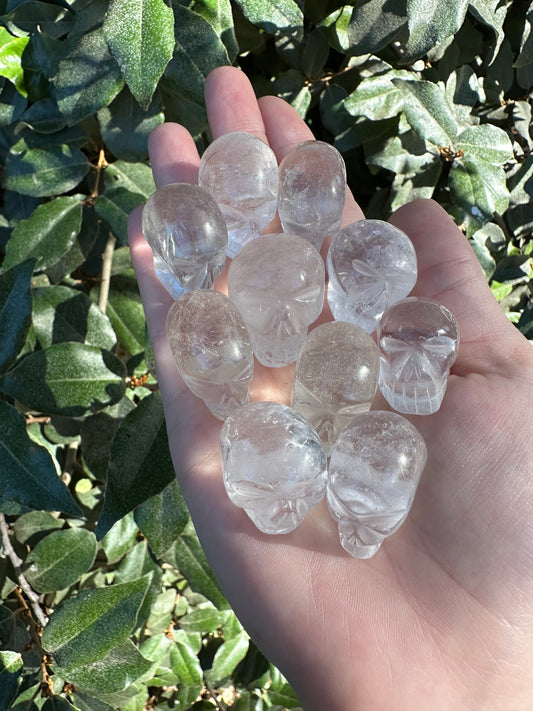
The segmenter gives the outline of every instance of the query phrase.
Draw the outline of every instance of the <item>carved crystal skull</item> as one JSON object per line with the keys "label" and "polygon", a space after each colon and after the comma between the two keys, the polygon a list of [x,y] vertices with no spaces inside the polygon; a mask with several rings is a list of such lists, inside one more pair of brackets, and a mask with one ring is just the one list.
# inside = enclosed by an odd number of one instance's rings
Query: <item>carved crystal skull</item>
{"label": "carved crystal skull", "polygon": [[222,271],[226,260],[227,232],[224,219],[216,202],[208,192],[199,186],[183,183],[173,183],[158,189],[148,200],[143,210],[142,227],[144,235],[154,254],[154,268],[158,277],[169,293],[176,299],[186,292],[193,289],[210,288],[213,284],[214,278]]}
{"label": "carved crystal skull", "polygon": [[307,419],[317,432],[327,455],[331,454],[331,450],[340,432],[356,414],[369,410],[377,388],[379,365],[378,349],[372,337],[356,325],[346,322],[334,321],[320,325],[311,331],[305,340],[297,360],[292,405],[299,412]]}
{"label": "carved crystal skull", "polygon": [[376,553],[384,539],[396,531],[406,518],[414,498],[420,477],[427,461],[427,450],[424,440],[418,431],[408,420],[396,413],[375,410],[357,415],[341,433],[333,449],[329,464],[327,491],[327,500],[329,511],[338,524],[340,543],[355,558],[370,558]]}
{"label": "carved crystal skull", "polygon": [[227,296],[214,290],[195,290],[185,294],[173,303],[168,313],[166,323],[167,338],[179,371],[185,383],[196,396],[202,398],[216,418],[223,419],[248,401],[248,387],[253,375],[253,356],[250,338],[244,322],[237,309]]}
{"label": "carved crystal skull", "polygon": [[311,324],[319,315],[323,307],[325,270],[322,259],[316,248],[303,238],[295,235],[281,234],[270,234],[261,236],[245,245],[232,262],[228,275],[228,293],[242,315],[250,333],[254,354],[262,364],[271,367],[281,367],[295,361]]}
{"label": "carved crystal skull", "polygon": [[449,372],[457,356],[459,337],[456,320],[448,309],[436,301],[425,298],[409,297],[389,307],[384,313],[378,328],[377,337],[380,350],[380,365],[379,388],[389,404],[397,411],[407,414],[427,415],[435,412],[439,409],[446,390]]}
{"label": "carved crystal skull", "polygon": [[274,534],[288,533],[299,525],[308,511],[324,497],[326,486],[327,460],[316,433],[308,422],[291,408],[279,403],[269,402],[256,402],[245,405],[226,419],[221,434],[221,448],[225,487],[231,501],[237,506],[244,509],[256,526],[265,533]]}

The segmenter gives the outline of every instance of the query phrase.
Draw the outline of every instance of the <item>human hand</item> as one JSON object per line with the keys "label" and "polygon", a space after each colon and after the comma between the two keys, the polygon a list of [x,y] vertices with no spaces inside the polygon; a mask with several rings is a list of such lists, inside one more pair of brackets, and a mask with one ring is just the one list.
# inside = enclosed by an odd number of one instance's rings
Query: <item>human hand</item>
{"label": "human hand", "polygon": [[[462,341],[441,409],[434,416],[410,418],[427,441],[428,462],[408,518],[370,561],[351,558],[339,545],[336,526],[324,502],[311,511],[296,531],[279,537],[259,533],[246,514],[227,499],[222,479],[219,444],[221,424],[183,384],[166,340],[165,319],[172,300],[154,275],[151,252],[142,235],[140,209],[130,217],[130,243],[153,347],[175,469],[199,537],[219,583],[247,631],[267,657],[287,676],[307,711],[482,709],[531,709],[533,702],[533,489],[530,444],[533,433],[533,349],[507,319],[494,299],[467,241],[445,212],[432,201],[416,201],[398,210],[390,221],[409,235],[417,251],[419,277],[413,294],[437,299],[451,310],[458,320]],[[232,67],[215,69],[206,82],[206,99],[213,138],[236,129],[251,132],[269,143],[280,160],[297,144],[313,136],[291,106],[273,96],[257,101],[245,74]],[[152,133],[148,146],[157,187],[172,182],[196,182],[199,159],[193,140],[183,127],[165,123]],[[269,370],[256,363],[250,399],[290,403],[294,366]],[[347,198],[343,224],[364,217],[352,197]],[[214,286],[223,292],[227,269]],[[378,396],[372,407],[385,410],[384,401]],[[326,306],[321,320],[332,318]]]}

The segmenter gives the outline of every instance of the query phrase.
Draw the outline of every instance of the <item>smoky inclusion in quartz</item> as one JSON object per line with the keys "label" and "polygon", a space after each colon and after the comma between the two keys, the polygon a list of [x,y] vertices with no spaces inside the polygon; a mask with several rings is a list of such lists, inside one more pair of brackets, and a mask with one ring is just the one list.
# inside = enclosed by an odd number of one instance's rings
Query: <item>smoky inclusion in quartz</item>
{"label": "smoky inclusion in quartz", "polygon": [[326,491],[327,459],[316,433],[309,423],[298,413],[286,405],[273,402],[254,402],[244,406],[226,419],[221,432],[221,446],[224,482],[230,500],[237,506],[244,509],[255,525],[262,531],[269,534],[283,534],[293,530],[301,523],[307,512],[322,500]]}
{"label": "smoky inclusion in quartz", "polygon": [[215,417],[223,420],[248,401],[248,387],[253,375],[253,357],[250,337],[241,315],[226,295],[212,290],[195,290],[185,294],[173,303],[168,313],[166,323],[167,338],[179,371],[186,385],[197,397],[202,398]]}
{"label": "smoky inclusion in quartz", "polygon": [[247,242],[257,237],[275,216],[278,196],[278,169],[276,157],[272,149],[256,136],[245,132],[231,132],[219,137],[207,147],[200,161],[198,183],[216,199],[226,223],[228,234],[227,256],[233,259]]}
{"label": "smoky inclusion in quartz", "polygon": [[227,235],[225,221],[215,200],[207,191],[198,186],[184,183],[173,183],[158,189],[148,200],[143,210],[142,225],[144,236],[153,251],[154,269],[161,282],[175,300],[187,291],[194,289],[207,289],[212,287],[215,277],[223,270],[226,259]]}
{"label": "smoky inclusion in quartz", "polygon": [[359,327],[347,322],[334,321],[319,325],[308,334],[297,359],[292,406],[306,418],[317,432],[328,457],[339,434],[355,415],[370,409],[372,400],[377,390],[379,363],[378,349],[372,337]]}
{"label": "smoky inclusion in quartz", "polygon": [[384,539],[396,531],[406,518],[414,498],[419,481],[427,460],[427,450],[424,440],[416,428],[400,414],[376,410],[357,415],[341,433],[335,445],[330,459],[327,488],[327,500],[329,511],[338,524],[340,543],[346,551],[356,558],[370,558],[377,552]]}
{"label": "smoky inclusion in quartz", "polygon": [[404,232],[385,221],[364,219],[349,224],[337,233],[330,244],[327,257],[327,266],[329,280],[327,294],[328,303],[335,319],[354,323],[370,333],[375,330],[384,311],[390,305],[406,297],[415,285],[417,277],[417,261],[413,244]]}

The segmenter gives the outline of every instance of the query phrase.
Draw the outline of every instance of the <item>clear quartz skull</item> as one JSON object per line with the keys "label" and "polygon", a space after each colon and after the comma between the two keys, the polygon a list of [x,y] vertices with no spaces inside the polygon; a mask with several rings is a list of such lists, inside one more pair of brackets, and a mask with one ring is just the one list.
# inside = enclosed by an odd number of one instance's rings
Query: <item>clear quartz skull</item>
{"label": "clear quartz skull", "polygon": [[377,333],[377,337],[380,350],[380,364],[379,387],[387,402],[397,411],[406,414],[428,415],[437,411],[440,407],[446,390],[449,371],[457,356],[459,337],[457,322],[449,310],[438,302],[425,298],[409,297],[389,307],[383,314]]}
{"label": "clear quartz skull", "polygon": [[410,509],[427,457],[426,445],[418,430],[407,420],[397,413],[376,410],[357,415],[341,433],[335,445],[330,459],[327,488],[327,503],[332,517],[337,521],[341,546],[355,558],[370,558],[377,552],[384,539],[396,531],[405,519]]}
{"label": "clear quartz skull", "polygon": [[175,300],[187,291],[194,289],[210,288],[213,284],[214,279],[223,269],[226,259],[227,233],[226,226],[218,205],[209,193],[198,186],[184,183],[173,183],[158,189],[148,200],[143,210],[142,227],[144,235],[154,254],[154,268],[159,279]]}
{"label": "clear quartz skull", "polygon": [[414,247],[406,234],[389,223],[379,220],[360,220],[346,226],[335,235],[328,249],[327,264],[329,280],[327,294],[328,303],[335,319],[354,323],[369,333],[374,331],[385,309],[392,304],[408,295],[417,281],[417,262]]}
{"label": "clear quartz skull", "polygon": [[308,241],[296,235],[278,234],[269,234],[261,236],[247,244],[231,263],[228,274],[228,293],[242,315],[250,333],[254,354],[262,364],[271,367],[281,367],[295,361],[311,324],[319,315],[323,307],[325,270],[323,261],[319,253]]}
{"label": "clear quartz skull", "polygon": [[225,487],[231,501],[237,506],[244,509],[256,526],[266,534],[283,534],[294,530],[302,521],[307,512],[323,498],[325,493],[327,472],[327,460],[316,433],[308,422],[299,414],[284,404],[269,402],[254,402],[246,405],[230,416],[223,425],[221,435],[221,447]]}
{"label": "clear quartz skull", "polygon": [[166,324],[167,338],[179,371],[185,383],[196,396],[202,399],[217,418],[224,419],[248,401],[248,387],[253,375],[253,356],[250,338],[244,322],[237,309],[227,296],[213,290],[195,290],[185,294],[173,303],[168,313]]}
{"label": "clear quartz skull", "polygon": [[243,132],[230,132],[219,137],[207,147],[200,161],[198,181],[216,200],[226,221],[228,232],[227,256],[234,258],[244,244],[258,236],[274,217],[276,212],[278,193],[278,168],[275,155],[271,148],[256,136]]}
{"label": "clear quartz skull", "polygon": [[278,213],[285,232],[303,236],[319,249],[325,237],[337,232],[341,224],[346,192],[346,171],[344,161],[341,155],[332,145],[320,141],[310,140],[300,144],[287,154],[279,165],[279,180]]}
{"label": "clear quartz skull", "polygon": [[335,321],[319,325],[309,333],[297,358],[292,407],[302,414],[316,430],[320,438],[325,452],[329,456],[340,431],[359,413],[369,410],[377,388],[379,365],[378,349],[372,337],[356,325],[347,322]]}

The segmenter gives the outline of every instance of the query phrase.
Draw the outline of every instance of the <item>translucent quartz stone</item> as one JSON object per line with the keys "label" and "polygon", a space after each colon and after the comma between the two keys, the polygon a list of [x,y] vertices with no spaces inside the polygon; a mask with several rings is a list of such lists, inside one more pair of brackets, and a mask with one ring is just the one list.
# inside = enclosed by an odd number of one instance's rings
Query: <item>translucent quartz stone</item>
{"label": "translucent quartz stone", "polygon": [[354,323],[369,333],[375,330],[384,311],[388,306],[407,296],[415,284],[417,277],[417,262],[414,247],[405,233],[388,223],[380,220],[360,220],[345,227],[336,234],[329,247],[327,261],[329,281],[327,295],[328,302],[335,319]]}
{"label": "translucent quartz stone", "polygon": [[449,371],[457,356],[459,337],[456,320],[447,308],[435,301],[425,298],[409,297],[388,308],[383,315],[377,333],[378,342],[381,351],[379,385],[382,393],[390,405],[397,411],[409,414],[426,415],[434,413],[439,409],[446,390]]}
{"label": "translucent quartz stone", "polygon": [[311,324],[319,315],[323,307],[325,271],[323,261],[318,251],[307,240],[295,235],[270,234],[261,236],[245,245],[232,262],[228,274],[228,294],[241,313],[249,330],[255,355],[262,364],[271,367],[281,367],[295,361]]}
{"label": "translucent quartz stone", "polygon": [[154,254],[154,268],[158,277],[175,300],[187,291],[194,289],[211,288],[215,277],[223,270],[226,259],[227,233],[224,220],[217,204],[208,192],[196,185],[181,183],[167,185],[157,190],[148,200],[143,210],[142,223],[143,233]]}
{"label": "translucent quartz stone", "polygon": [[396,531],[408,514],[427,458],[426,446],[418,430],[407,420],[396,413],[381,411],[370,411],[356,416],[340,434],[330,458],[327,491],[327,502],[331,514],[338,524],[340,542],[347,552],[357,558],[369,558],[376,553],[385,537]]}
{"label": "translucent quartz stone", "polygon": [[221,447],[225,486],[229,497],[236,506],[243,508],[257,527],[265,533],[276,534],[288,533],[299,525],[308,511],[324,497],[327,473],[327,461],[316,432],[302,416],[286,405],[270,402],[256,402],[245,405],[226,420],[221,433]]}
{"label": "translucent quartz stone", "polygon": [[303,236],[310,241],[319,249],[325,236],[334,234],[340,228],[345,201],[346,185],[346,171],[344,161],[340,153],[332,145],[319,141],[311,140],[300,144],[283,159],[279,167],[279,180],[278,213],[285,232]]}
{"label": "translucent quartz stone", "polygon": [[243,132],[233,132],[221,136],[208,146],[200,161],[198,182],[217,200],[226,222],[228,233],[227,255],[232,258],[238,253],[244,244],[258,236],[271,221],[276,214],[278,191],[278,170],[276,157],[271,148],[256,136]]}
{"label": "translucent quartz stone", "polygon": [[202,398],[213,414],[222,420],[248,401],[248,386],[253,374],[253,355],[249,334],[240,313],[227,296],[213,290],[194,290],[184,295],[172,305],[168,313],[166,324],[167,338],[182,378],[191,391],[198,397]]}
{"label": "translucent quartz stone", "polygon": [[372,337],[357,326],[346,322],[334,321],[320,325],[310,332],[303,345],[297,361],[292,406],[306,418],[318,433],[325,451],[328,456],[340,432],[356,414],[369,410],[377,388],[379,365],[378,349]]}

